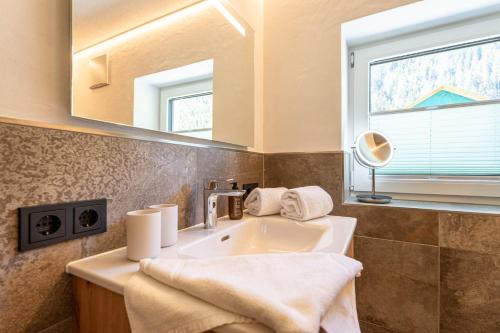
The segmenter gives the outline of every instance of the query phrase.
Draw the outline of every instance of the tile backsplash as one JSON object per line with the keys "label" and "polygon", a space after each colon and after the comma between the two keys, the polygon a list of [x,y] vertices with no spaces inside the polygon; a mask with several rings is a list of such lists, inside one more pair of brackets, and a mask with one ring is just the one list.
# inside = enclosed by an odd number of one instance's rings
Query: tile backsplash
{"label": "tile backsplash", "polygon": [[[126,212],[157,203],[174,202],[179,205],[179,229],[203,221],[203,182],[205,178],[218,177],[233,177],[242,182],[263,182],[263,155],[254,153],[153,142],[34,127],[0,123],[0,332],[39,332],[49,328],[54,331],[62,331],[61,327],[69,327],[69,319],[72,315],[71,292],[71,283],[64,271],[67,262],[126,245],[124,221]],[[22,253],[17,252],[17,207],[90,199],[108,198],[108,229],[106,233]]]}

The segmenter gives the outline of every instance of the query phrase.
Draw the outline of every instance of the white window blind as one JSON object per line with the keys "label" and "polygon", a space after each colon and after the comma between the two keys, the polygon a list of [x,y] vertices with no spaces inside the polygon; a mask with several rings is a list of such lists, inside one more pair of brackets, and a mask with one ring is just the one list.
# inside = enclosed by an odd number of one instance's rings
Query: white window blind
{"label": "white window blind", "polygon": [[386,167],[378,170],[378,174],[393,175],[442,175],[465,176],[500,176],[500,107],[496,105],[481,105],[455,108],[407,112],[375,115],[371,117],[371,127],[386,134],[393,142],[396,148],[393,161]]}

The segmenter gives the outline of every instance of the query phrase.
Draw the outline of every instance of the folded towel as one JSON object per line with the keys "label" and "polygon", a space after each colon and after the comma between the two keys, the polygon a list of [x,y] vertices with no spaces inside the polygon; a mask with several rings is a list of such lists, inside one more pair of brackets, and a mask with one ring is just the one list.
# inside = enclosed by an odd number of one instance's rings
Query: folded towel
{"label": "folded towel", "polygon": [[[190,259],[146,259],[141,261],[141,273],[137,273],[125,286],[125,299],[130,322],[133,332],[183,333],[203,332],[226,324],[253,323],[260,323],[277,332],[290,333],[318,333],[320,326],[332,332],[358,333],[357,315],[353,301],[345,299],[350,293],[345,291],[362,268],[361,263],[353,259],[341,255],[329,253],[303,253],[272,254],[223,257],[196,260]],[[342,326],[341,330],[329,330],[336,325]],[[268,273],[270,267],[274,268],[272,274]],[[331,312],[332,307],[338,310]],[[164,283],[163,288],[158,282]]]}
{"label": "folded towel", "polygon": [[330,213],[333,208],[333,202],[331,196],[319,186],[308,186],[288,190],[281,196],[281,215],[284,217],[301,221],[305,221],[324,216]]}
{"label": "folded towel", "polygon": [[275,214],[279,214],[281,209],[281,204],[280,202],[282,194],[288,189],[280,186],[276,188],[257,188],[252,191],[246,199],[244,204],[250,214],[257,216],[271,215]]}

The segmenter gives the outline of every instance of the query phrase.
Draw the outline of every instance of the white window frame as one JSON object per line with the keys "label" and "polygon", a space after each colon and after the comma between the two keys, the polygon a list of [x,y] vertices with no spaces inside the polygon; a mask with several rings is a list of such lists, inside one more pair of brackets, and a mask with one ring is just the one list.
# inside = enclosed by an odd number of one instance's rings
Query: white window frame
{"label": "white window frame", "polygon": [[[348,73],[348,105],[350,134],[347,139],[352,143],[358,134],[368,129],[369,117],[369,63],[376,60],[437,48],[450,45],[488,38],[500,35],[500,13],[491,16],[478,18],[453,24],[411,33],[382,41],[375,41],[349,48],[348,55],[354,54],[354,67],[350,66]],[[462,177],[440,176],[398,176],[378,175],[376,179],[377,185],[377,191],[394,194],[400,194],[399,198],[412,199],[413,194],[415,199],[421,199],[423,195],[432,195],[426,198],[433,201],[440,196],[481,197],[500,198],[500,177]],[[351,163],[351,191],[358,192],[364,192],[371,190],[371,178],[368,169],[364,168],[355,162]]]}
{"label": "white window frame", "polygon": [[169,118],[168,116],[169,112],[168,107],[170,99],[182,97],[192,95],[202,94],[210,92],[213,94],[213,79],[204,79],[171,86],[161,88],[160,93],[160,130],[163,131],[168,132],[169,126],[168,122]]}

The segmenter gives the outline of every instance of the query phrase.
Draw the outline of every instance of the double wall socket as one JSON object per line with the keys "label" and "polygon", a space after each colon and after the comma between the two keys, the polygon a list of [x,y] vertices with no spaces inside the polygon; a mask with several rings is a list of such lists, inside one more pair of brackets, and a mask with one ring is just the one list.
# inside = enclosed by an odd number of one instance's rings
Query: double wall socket
{"label": "double wall socket", "polygon": [[19,232],[18,243],[19,251],[24,251],[49,245],[69,240],[105,232],[107,223],[107,203],[106,199],[100,199],[96,200],[92,200],[46,205],[19,208]]}

